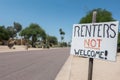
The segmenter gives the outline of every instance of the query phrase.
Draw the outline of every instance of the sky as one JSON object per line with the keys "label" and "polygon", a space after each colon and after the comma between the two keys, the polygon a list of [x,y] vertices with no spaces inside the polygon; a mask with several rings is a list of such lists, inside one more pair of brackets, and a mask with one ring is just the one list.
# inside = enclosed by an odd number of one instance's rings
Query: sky
{"label": "sky", "polygon": [[114,19],[120,21],[120,0],[0,0],[0,25],[9,26],[13,26],[13,22],[17,22],[21,24],[23,28],[28,27],[31,23],[35,23],[40,25],[46,32],[48,34],[52,36],[56,36],[60,42],[60,38],[59,29],[62,28],[62,29],[65,33],[65,37],[64,41],[69,42],[71,41],[72,37],[72,30],[73,24],[78,24],[81,18],[85,16],[87,13],[88,12],[94,9],[99,8],[105,9],[111,12]]}

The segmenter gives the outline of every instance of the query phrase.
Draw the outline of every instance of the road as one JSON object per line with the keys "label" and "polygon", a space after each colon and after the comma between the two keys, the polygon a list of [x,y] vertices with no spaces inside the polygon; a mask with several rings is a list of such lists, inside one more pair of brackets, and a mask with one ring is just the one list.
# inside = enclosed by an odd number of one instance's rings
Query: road
{"label": "road", "polygon": [[0,80],[54,80],[57,74],[60,70],[63,65],[67,59],[69,55],[69,49],[67,48],[63,48],[61,49],[51,49],[30,51],[24,51],[14,52],[0,53]]}

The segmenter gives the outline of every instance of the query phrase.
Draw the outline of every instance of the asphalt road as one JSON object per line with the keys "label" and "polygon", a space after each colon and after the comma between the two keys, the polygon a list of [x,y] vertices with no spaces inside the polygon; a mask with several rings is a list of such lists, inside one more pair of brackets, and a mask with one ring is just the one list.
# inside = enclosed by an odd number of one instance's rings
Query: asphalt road
{"label": "asphalt road", "polygon": [[61,68],[67,59],[69,55],[69,51],[71,51],[67,48],[64,48],[60,49],[51,49],[45,50],[29,51],[14,52],[0,53],[0,80],[54,80]]}

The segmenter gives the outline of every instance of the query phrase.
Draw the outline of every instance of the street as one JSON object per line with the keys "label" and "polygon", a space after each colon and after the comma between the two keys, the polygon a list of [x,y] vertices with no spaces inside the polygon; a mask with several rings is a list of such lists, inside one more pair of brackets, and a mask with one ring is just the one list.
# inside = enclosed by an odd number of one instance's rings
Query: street
{"label": "street", "polygon": [[50,49],[42,50],[26,51],[12,52],[0,53],[0,80],[54,80],[56,76],[60,70],[62,66],[63,66],[69,55],[69,48],[63,48],[59,49]]}

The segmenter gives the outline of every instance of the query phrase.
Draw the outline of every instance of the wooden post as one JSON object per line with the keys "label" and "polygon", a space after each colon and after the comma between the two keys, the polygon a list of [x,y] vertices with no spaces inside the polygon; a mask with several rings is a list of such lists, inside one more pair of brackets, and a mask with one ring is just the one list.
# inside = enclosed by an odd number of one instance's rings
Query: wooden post
{"label": "wooden post", "polygon": [[[94,59],[93,58],[89,58],[89,67],[88,71],[89,69],[88,74],[88,80],[92,80],[92,76],[93,68],[93,63]],[[93,11],[92,23],[95,23],[96,21],[96,16],[97,12],[95,11]]]}

